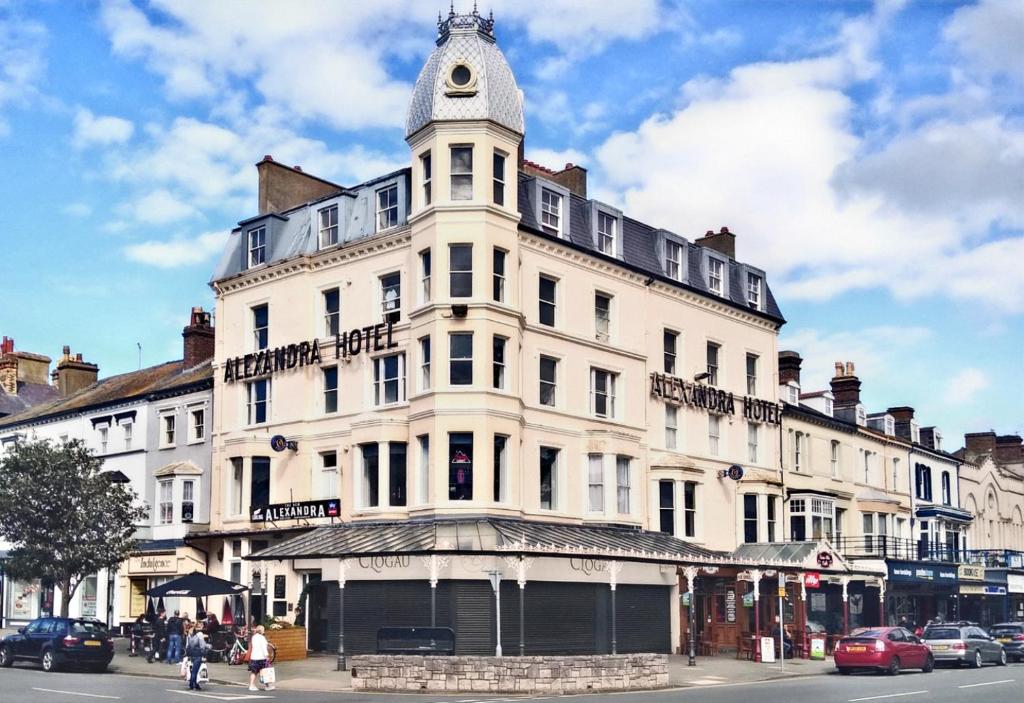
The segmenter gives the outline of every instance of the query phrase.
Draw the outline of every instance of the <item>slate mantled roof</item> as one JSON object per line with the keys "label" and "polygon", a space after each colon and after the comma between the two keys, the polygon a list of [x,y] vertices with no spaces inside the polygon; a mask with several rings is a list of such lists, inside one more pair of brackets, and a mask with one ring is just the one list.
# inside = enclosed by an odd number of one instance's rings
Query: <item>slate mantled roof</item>
{"label": "slate mantled roof", "polygon": [[646,561],[679,562],[709,560],[719,561],[726,555],[696,546],[665,534],[624,527],[562,524],[525,520],[490,518],[462,518],[350,523],[319,527],[245,558],[259,560],[276,560],[298,558],[336,558],[359,555],[380,555],[446,553],[534,554],[540,556],[589,556],[626,561]]}
{"label": "slate mantled roof", "polygon": [[17,394],[10,394],[0,388],[0,418],[21,413],[28,409],[55,399],[59,396],[58,390],[49,384],[18,382],[17,387]]}
{"label": "slate mantled roof", "polygon": [[212,388],[213,374],[210,360],[189,369],[183,369],[183,360],[178,360],[103,379],[65,398],[58,398],[38,405],[22,413],[0,419],[0,430],[24,424],[35,424],[54,420],[74,414],[99,409],[105,406],[131,401],[158,398],[205,387]]}

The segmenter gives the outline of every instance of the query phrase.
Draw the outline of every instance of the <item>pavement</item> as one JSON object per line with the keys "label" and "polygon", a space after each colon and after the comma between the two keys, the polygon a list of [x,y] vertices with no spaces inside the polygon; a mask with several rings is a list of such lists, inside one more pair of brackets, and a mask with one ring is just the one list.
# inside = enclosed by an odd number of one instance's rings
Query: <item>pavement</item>
{"label": "pavement", "polygon": [[728,683],[745,683],[794,677],[827,674],[835,670],[831,657],[821,661],[787,659],[782,666],[778,663],[757,663],[746,660],[737,660],[735,656],[723,655],[712,657],[697,657],[696,666],[688,667],[688,656],[673,655],[669,656],[669,687],[711,686]]}

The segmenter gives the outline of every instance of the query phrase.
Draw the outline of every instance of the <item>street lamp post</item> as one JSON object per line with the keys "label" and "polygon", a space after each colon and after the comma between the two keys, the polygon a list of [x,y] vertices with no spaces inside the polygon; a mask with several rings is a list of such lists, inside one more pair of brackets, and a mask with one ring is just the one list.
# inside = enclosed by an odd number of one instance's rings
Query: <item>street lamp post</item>
{"label": "street lamp post", "polygon": [[502,574],[501,570],[492,570],[487,572],[490,578],[490,581],[495,594],[496,612],[496,639],[495,656],[499,657],[503,656],[501,641],[501,620],[500,589]]}
{"label": "street lamp post", "polygon": [[342,559],[339,562],[339,574],[338,578],[339,594],[339,630],[337,660],[337,671],[346,671],[347,665],[344,643],[344,591],[346,583],[346,576],[347,564],[346,560]]}

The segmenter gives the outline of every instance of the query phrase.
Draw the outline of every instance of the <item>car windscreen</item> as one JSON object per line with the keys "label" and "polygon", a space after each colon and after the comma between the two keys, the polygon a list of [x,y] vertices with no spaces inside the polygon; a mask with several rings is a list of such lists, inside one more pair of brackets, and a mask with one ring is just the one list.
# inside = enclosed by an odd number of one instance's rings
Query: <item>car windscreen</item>
{"label": "car windscreen", "polygon": [[107,630],[103,623],[91,621],[83,621],[79,620],[70,622],[71,634],[78,635],[88,635],[107,636]]}
{"label": "car windscreen", "polygon": [[862,630],[854,630],[850,635],[851,637],[864,638],[882,638],[886,634],[882,631],[874,629],[864,629]]}
{"label": "car windscreen", "polygon": [[924,636],[925,639],[951,640],[961,639],[962,636],[959,628],[942,628],[933,627],[925,629]]}
{"label": "car windscreen", "polygon": [[1010,625],[1005,626],[993,626],[990,630],[991,636],[999,636],[1019,634],[1024,632],[1024,626]]}

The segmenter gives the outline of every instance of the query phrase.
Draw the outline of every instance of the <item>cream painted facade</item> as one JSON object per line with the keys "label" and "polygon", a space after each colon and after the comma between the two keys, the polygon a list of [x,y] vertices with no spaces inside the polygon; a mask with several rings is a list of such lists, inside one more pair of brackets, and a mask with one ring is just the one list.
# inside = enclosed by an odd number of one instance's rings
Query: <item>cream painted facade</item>
{"label": "cream painted facade", "polygon": [[961,465],[959,477],[962,506],[974,516],[974,521],[968,531],[968,542],[972,550],[1003,550],[1024,551],[1024,476],[1010,468],[995,463],[990,455],[979,455]]}

